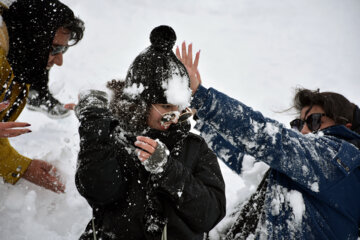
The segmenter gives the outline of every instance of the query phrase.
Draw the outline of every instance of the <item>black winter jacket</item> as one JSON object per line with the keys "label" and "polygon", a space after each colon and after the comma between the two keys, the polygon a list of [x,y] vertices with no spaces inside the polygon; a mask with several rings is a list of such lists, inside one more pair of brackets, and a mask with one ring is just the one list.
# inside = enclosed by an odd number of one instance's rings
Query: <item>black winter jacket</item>
{"label": "black winter jacket", "polygon": [[[174,145],[169,144],[163,139],[170,151],[170,155],[162,173],[152,175],[147,172],[133,152],[133,140],[129,140],[123,137],[122,133],[116,130],[119,123],[110,113],[103,103],[97,101],[101,104],[79,104],[76,111],[81,124],[79,130],[81,140],[76,177],[76,185],[81,195],[85,197],[93,209],[94,223],[97,239],[157,239],[161,239],[161,234],[152,234],[148,230],[147,219],[158,221],[157,215],[162,216],[167,226],[167,235],[169,240],[182,240],[203,239],[204,233],[210,231],[225,215],[225,202],[224,183],[216,157],[201,137],[190,133],[179,143]],[[92,220],[80,239],[94,239]]]}

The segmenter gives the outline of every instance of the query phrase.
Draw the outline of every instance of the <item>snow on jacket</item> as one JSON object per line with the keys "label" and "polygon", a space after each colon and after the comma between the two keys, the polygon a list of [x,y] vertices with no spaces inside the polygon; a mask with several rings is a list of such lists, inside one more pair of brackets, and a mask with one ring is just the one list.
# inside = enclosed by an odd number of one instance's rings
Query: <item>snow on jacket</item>
{"label": "snow on jacket", "polygon": [[[79,131],[81,140],[76,177],[76,185],[81,195],[85,197],[93,209],[94,224],[98,238],[105,239],[161,239],[158,237],[149,235],[145,229],[145,218],[150,189],[154,193],[162,215],[167,219],[167,232],[169,240],[179,239],[180,240],[203,239],[203,234],[213,228],[225,215],[225,202],[224,183],[216,157],[201,137],[190,133],[182,140],[181,151],[175,147],[169,146],[165,140],[160,140],[165,143],[171,152],[163,172],[159,175],[153,175],[148,173],[133,152],[133,140],[126,140],[122,132],[118,132],[118,122],[109,111],[104,100],[90,95],[90,97],[81,99],[76,110],[80,123]],[[90,221],[81,239],[93,239],[92,221]]]}
{"label": "snow on jacket", "polygon": [[255,233],[255,239],[357,239],[360,222],[360,150],[349,142],[359,143],[360,139],[359,135],[342,126],[334,126],[314,134],[303,135],[296,131],[286,128],[281,124],[265,117],[242,103],[223,94],[213,89],[208,90],[200,86],[193,99],[192,105],[198,109],[198,116],[201,121],[196,127],[218,156],[233,170],[240,174],[242,166],[242,161],[245,154],[253,156],[256,160],[265,162],[270,166],[264,204],[264,211]]}

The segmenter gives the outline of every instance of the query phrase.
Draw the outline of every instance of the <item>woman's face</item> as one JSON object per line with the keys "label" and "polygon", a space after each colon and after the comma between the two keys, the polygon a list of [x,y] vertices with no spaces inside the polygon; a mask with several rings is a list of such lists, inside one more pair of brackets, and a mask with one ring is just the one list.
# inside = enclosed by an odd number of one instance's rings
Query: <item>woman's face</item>
{"label": "woman's face", "polygon": [[[303,120],[305,120],[309,118],[312,114],[319,113],[325,114],[325,112],[323,108],[317,105],[313,105],[310,110],[310,106],[308,106],[304,107],[301,111],[300,119]],[[320,122],[320,128],[317,130],[319,130],[335,125],[335,121],[330,118],[326,116],[322,116]],[[301,131],[302,134],[307,134],[312,132],[309,128],[309,126],[305,123]]]}
{"label": "woman's face", "polygon": [[177,105],[167,104],[152,104],[152,105],[150,109],[149,114],[147,121],[148,126],[151,128],[163,131],[166,131],[171,125],[172,124],[176,124],[177,122],[177,117],[173,120],[165,122],[162,121],[163,116],[162,114],[170,112],[177,111],[180,115],[179,110],[179,109]]}

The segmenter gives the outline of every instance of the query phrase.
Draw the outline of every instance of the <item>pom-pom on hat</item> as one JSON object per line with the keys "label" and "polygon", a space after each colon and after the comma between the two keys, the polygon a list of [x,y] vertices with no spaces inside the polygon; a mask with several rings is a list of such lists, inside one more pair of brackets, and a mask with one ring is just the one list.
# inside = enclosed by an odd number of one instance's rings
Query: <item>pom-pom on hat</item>
{"label": "pom-pom on hat", "polygon": [[191,96],[190,83],[190,79],[185,67],[178,59],[172,51],[176,40],[176,36],[175,32],[171,27],[162,25],[153,29],[150,35],[150,39],[151,45],[138,55],[133,62],[128,71],[125,81],[125,85],[124,94],[130,98],[143,100],[148,104],[155,104],[155,103],[179,105],[181,107],[186,107],[189,105]]}

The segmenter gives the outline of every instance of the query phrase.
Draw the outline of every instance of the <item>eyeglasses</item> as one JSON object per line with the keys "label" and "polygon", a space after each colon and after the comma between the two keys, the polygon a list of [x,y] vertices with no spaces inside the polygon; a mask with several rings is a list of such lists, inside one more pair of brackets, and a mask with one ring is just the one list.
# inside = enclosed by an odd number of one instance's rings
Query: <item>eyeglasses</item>
{"label": "eyeglasses", "polygon": [[192,110],[189,108],[185,108],[181,113],[178,111],[172,111],[164,113],[162,113],[153,105],[152,105],[157,112],[162,116],[161,121],[162,124],[169,122],[174,122],[177,120],[178,123],[183,122],[185,121],[193,115]]}
{"label": "eyeglasses", "polygon": [[290,124],[291,128],[300,131],[303,129],[305,122],[307,125],[307,126],[311,132],[314,132],[319,130],[321,125],[321,119],[324,115],[325,116],[327,115],[323,113],[314,113],[310,115],[305,120],[297,119],[294,120],[290,122]]}
{"label": "eyeglasses", "polygon": [[67,50],[70,47],[66,45],[67,46],[61,45],[53,45],[52,44],[50,53],[53,57],[54,56],[61,53],[64,54]]}

